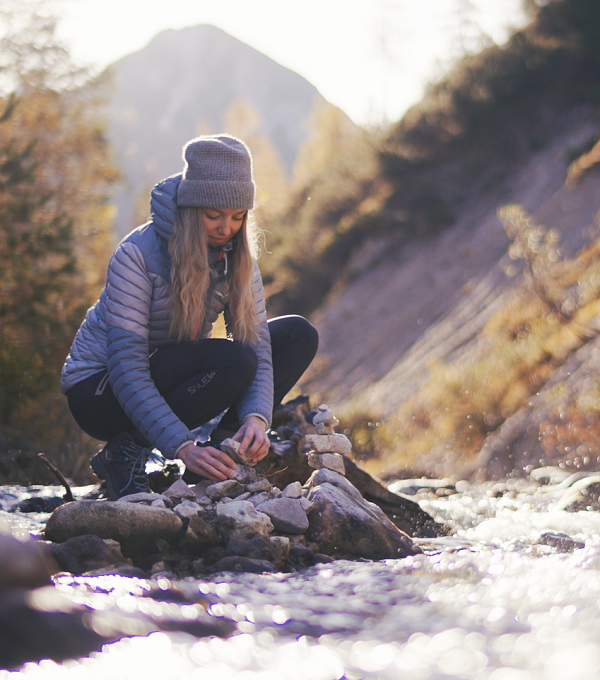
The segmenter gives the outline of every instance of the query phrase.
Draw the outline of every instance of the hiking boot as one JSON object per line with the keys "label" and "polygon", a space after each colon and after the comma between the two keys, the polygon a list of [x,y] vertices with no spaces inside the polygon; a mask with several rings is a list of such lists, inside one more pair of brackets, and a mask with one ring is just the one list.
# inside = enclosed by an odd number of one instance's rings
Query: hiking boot
{"label": "hiking boot", "polygon": [[144,469],[149,450],[136,442],[129,433],[120,433],[107,443],[103,449],[92,457],[91,466],[95,474],[106,483],[108,494],[112,500],[117,500],[124,496],[141,492],[149,492],[148,479]]}

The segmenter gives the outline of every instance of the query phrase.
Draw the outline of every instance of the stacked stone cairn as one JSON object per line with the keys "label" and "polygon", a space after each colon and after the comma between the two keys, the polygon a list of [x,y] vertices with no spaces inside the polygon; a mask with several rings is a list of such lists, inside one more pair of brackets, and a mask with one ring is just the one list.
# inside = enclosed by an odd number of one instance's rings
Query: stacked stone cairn
{"label": "stacked stone cairn", "polygon": [[348,455],[352,450],[351,442],[345,435],[335,433],[335,427],[339,422],[327,405],[323,404],[318,407],[318,413],[313,417],[313,424],[315,428],[316,435],[306,435],[306,440],[312,449],[308,454],[308,462],[311,467],[317,469],[325,468],[345,476],[345,466],[342,454]]}
{"label": "stacked stone cairn", "polygon": [[[297,481],[290,483],[282,490],[272,485],[266,477],[259,478],[256,471],[239,452],[239,443],[227,438],[220,448],[237,462],[235,478],[219,482],[204,481],[190,487],[180,478],[162,493],[142,493],[126,496],[117,501],[82,500],[57,507],[46,524],[45,537],[52,545],[55,559],[64,570],[76,573],[121,573],[129,575],[151,575],[200,576],[222,571],[270,572],[293,571],[336,559],[403,557],[420,552],[407,535],[398,530],[377,506],[364,500],[359,491],[346,479],[343,454],[351,453],[351,443],[347,437],[334,431],[338,421],[326,405],[321,405],[312,420],[317,434],[307,434],[308,462],[316,470],[304,485]],[[80,561],[74,558],[84,535],[102,539],[115,562],[100,569],[92,554]]]}

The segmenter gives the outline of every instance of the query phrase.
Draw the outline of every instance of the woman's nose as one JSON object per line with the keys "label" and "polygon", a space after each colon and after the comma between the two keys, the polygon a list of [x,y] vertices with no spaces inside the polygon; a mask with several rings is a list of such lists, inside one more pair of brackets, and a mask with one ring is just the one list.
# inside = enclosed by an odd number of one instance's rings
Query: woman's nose
{"label": "woman's nose", "polygon": [[231,229],[231,221],[233,220],[226,218],[228,217],[224,217],[221,221],[219,225],[219,230],[223,233],[228,233]]}

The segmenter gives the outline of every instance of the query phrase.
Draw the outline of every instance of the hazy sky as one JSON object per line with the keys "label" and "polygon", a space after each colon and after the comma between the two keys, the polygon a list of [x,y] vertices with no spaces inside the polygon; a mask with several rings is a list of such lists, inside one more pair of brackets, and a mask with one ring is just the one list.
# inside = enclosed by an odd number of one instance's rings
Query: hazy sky
{"label": "hazy sky", "polygon": [[79,60],[104,65],[143,47],[160,31],[206,23],[215,25],[308,79],[326,99],[340,107],[358,123],[379,123],[387,120],[397,120],[409,105],[419,100],[426,82],[439,75],[458,45],[459,9],[471,5],[475,8],[467,16],[497,42],[504,42],[508,27],[522,24],[521,0],[303,0],[297,3],[290,0],[60,0],[63,18],[60,25],[60,34],[71,46],[73,55]]}

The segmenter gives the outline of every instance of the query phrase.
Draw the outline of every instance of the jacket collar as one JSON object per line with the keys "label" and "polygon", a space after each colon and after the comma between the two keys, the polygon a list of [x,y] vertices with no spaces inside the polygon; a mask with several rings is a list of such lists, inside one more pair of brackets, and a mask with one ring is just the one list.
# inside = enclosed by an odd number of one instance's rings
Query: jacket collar
{"label": "jacket collar", "polygon": [[163,240],[168,241],[172,233],[177,210],[177,192],[182,176],[180,172],[179,174],[168,177],[157,184],[152,190],[150,203],[151,211],[151,219],[157,233]]}

